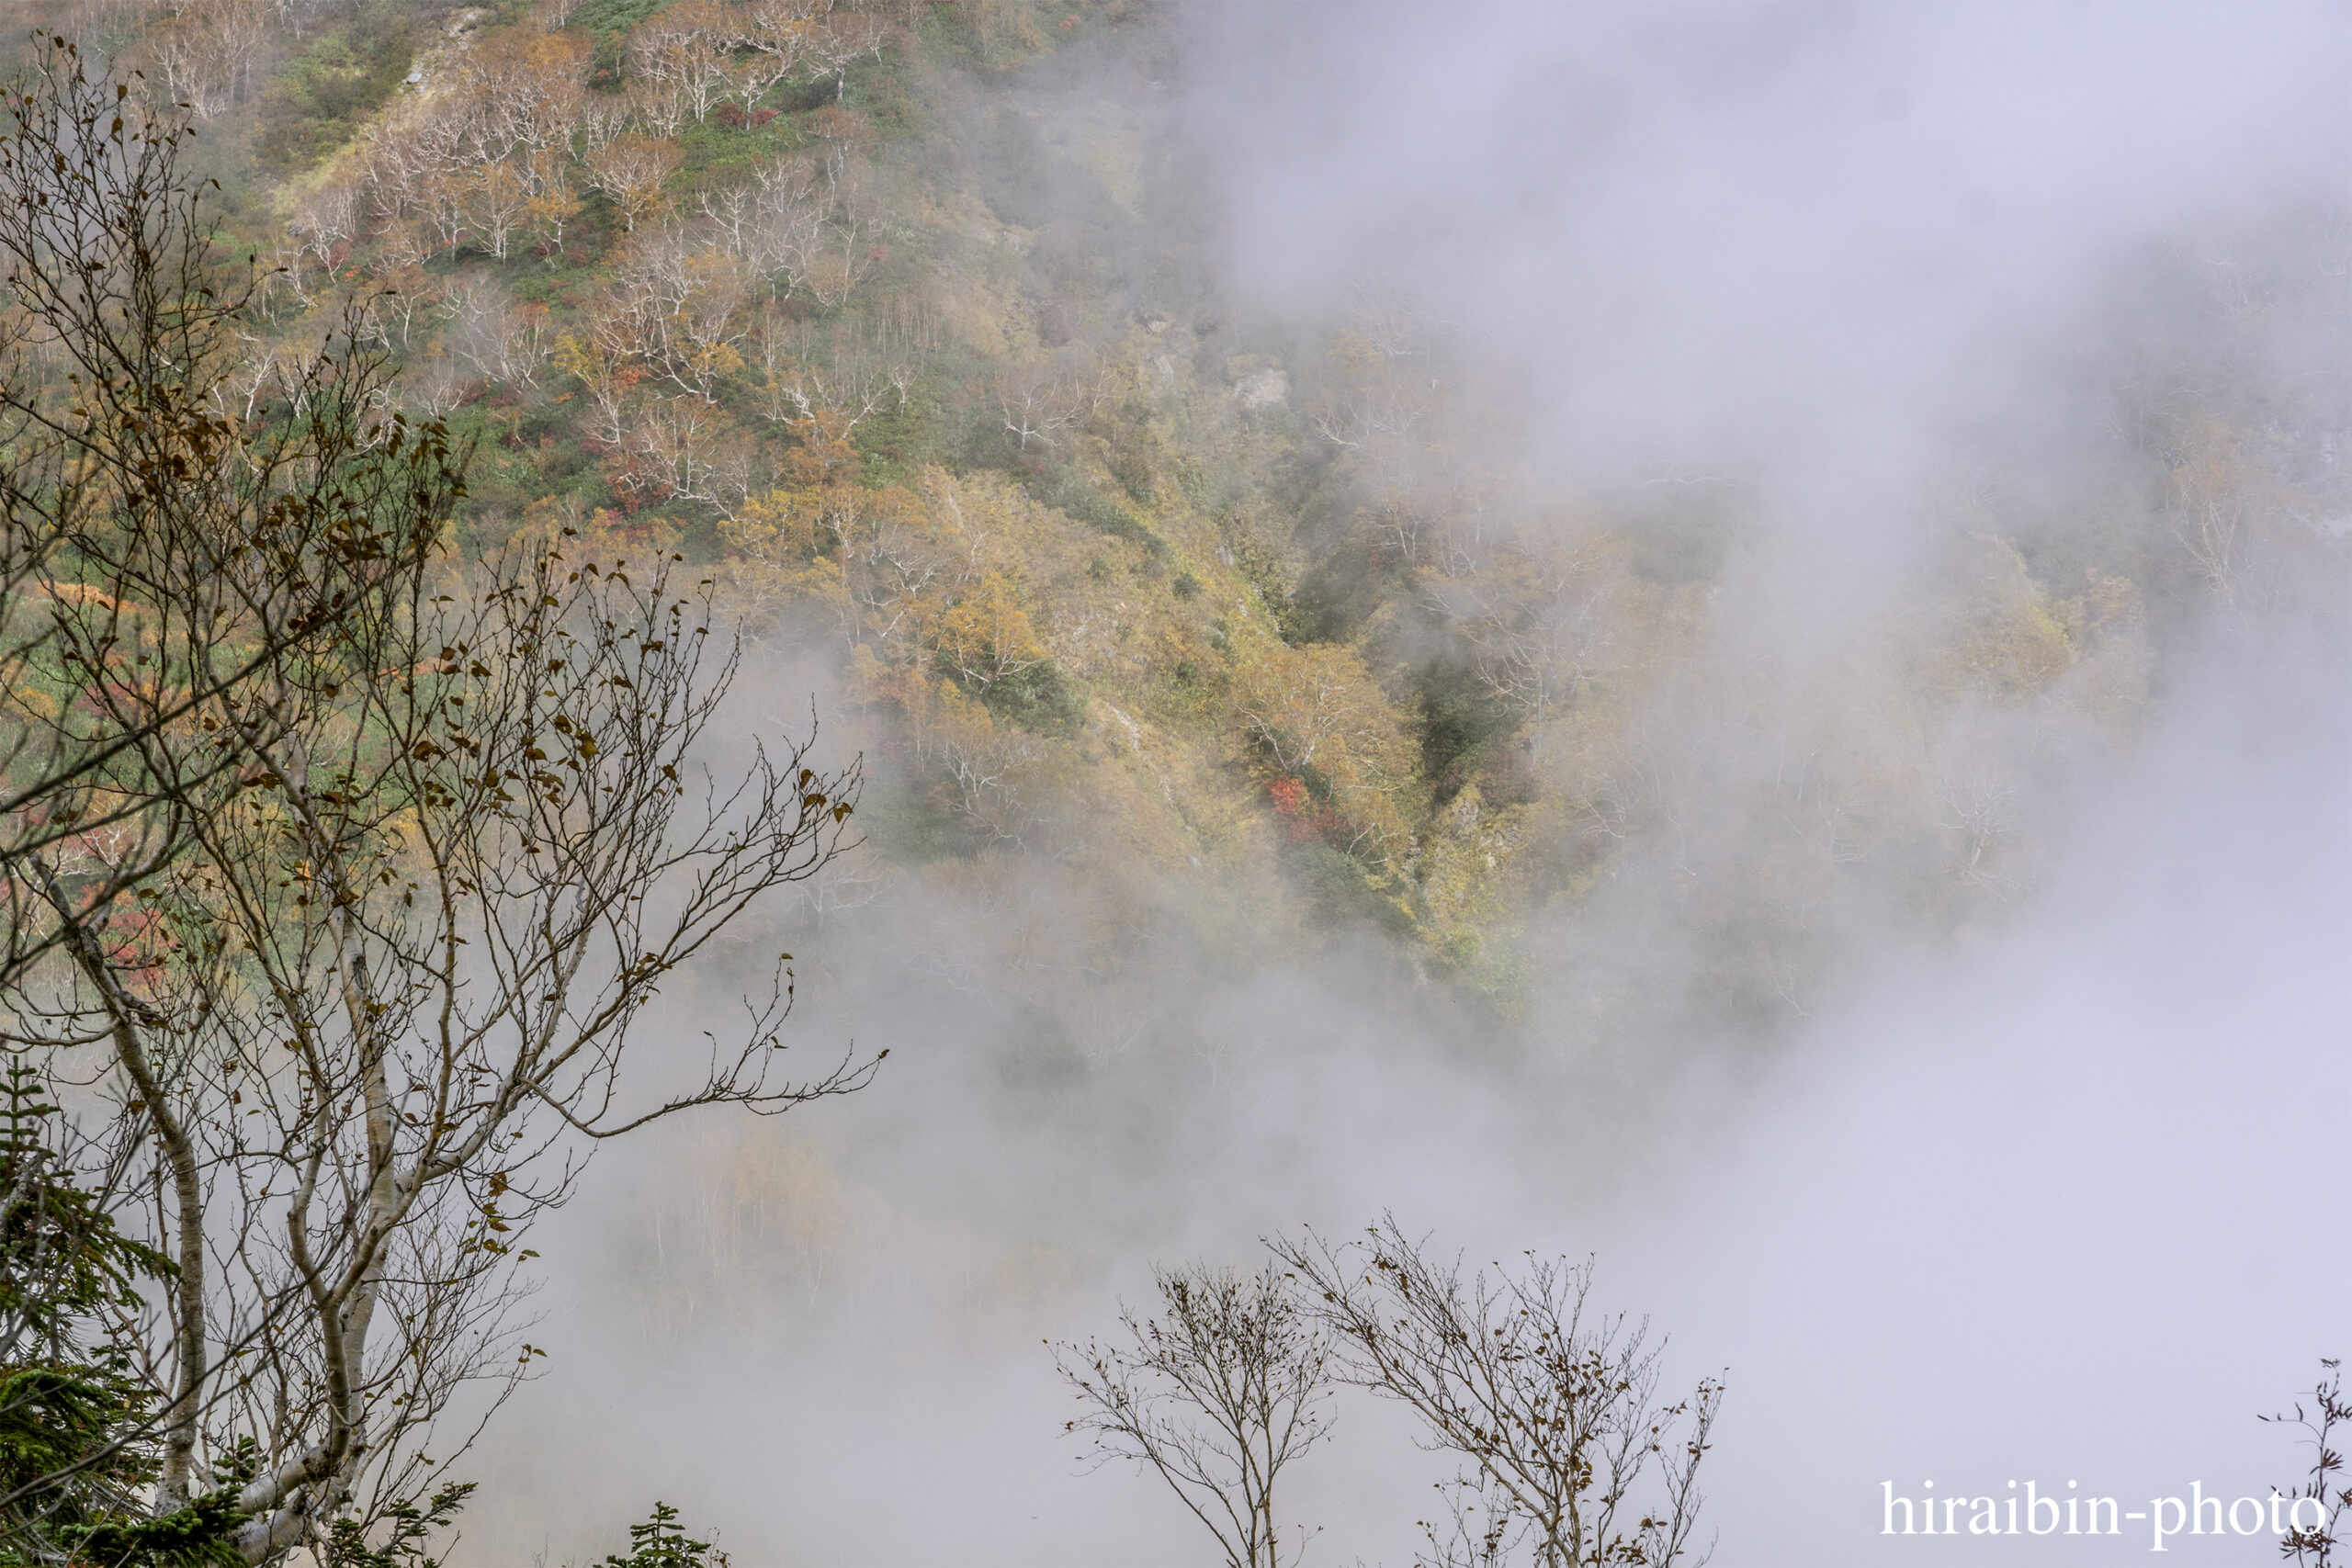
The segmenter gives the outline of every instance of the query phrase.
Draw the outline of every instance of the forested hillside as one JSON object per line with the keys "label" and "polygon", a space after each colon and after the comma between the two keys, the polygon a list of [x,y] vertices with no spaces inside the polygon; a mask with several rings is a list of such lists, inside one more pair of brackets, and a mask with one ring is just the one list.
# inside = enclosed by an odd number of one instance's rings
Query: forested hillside
{"label": "forested hillside", "polygon": [[[602,552],[676,552],[708,571],[763,644],[823,651],[882,771],[865,820],[876,853],[833,897],[1000,876],[1013,863],[1091,895],[1090,973],[1110,977],[1171,918],[1214,949],[1266,955],[1372,928],[1501,1018],[1523,1008],[1532,951],[1589,968],[1595,1028],[1632,1008],[1744,1032],[1800,1016],[1854,923],[1928,937],[1996,916],[2037,874],[2026,803],[2054,758],[2130,743],[2183,630],[2216,602],[2250,629],[2330,601],[2342,551],[2312,520],[2344,513],[2341,460],[2302,435],[2327,416],[2231,373],[2236,359],[2332,302],[2342,280],[2269,265],[2276,233],[2189,236],[2119,280],[2117,317],[2095,355],[2055,367],[2110,425],[2096,476],[2058,495],[2020,479],[2001,435],[1962,444],[1922,501],[1936,541],[1846,671],[1789,701],[1764,666],[1727,667],[1713,615],[1720,573],[1750,545],[1758,497],[1741,472],[1666,472],[1634,489],[1532,480],[1513,457],[1541,443],[1506,375],[1450,358],[1443,302],[1384,285],[1379,266],[1307,321],[1254,319],[1217,294],[1216,217],[1173,154],[1166,106],[1179,63],[1163,17],[1144,6],[585,0],[473,6],[198,0],[73,10],[90,38],[194,112],[231,242],[269,269],[265,334],[251,344],[240,412],[261,418],[347,310],[398,364],[388,401],[480,445],[458,527],[470,547],[571,528]],[[1697,959],[1666,998],[1600,961],[1663,945]],[[1677,741],[1679,712],[1738,742],[1704,758]],[[2173,324],[2148,342],[2151,301]]]}

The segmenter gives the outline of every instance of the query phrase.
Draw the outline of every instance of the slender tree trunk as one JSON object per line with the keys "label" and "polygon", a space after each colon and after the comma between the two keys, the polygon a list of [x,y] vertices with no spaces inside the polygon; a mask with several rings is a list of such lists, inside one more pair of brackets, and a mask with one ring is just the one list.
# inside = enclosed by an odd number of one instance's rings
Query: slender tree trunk
{"label": "slender tree trunk", "polygon": [[109,1017],[114,1048],[157,1132],[157,1139],[170,1171],[178,1220],[174,1249],[177,1273],[171,1297],[175,1361],[173,1399],[165,1413],[164,1464],[158,1486],[158,1505],[167,1513],[189,1499],[202,1392],[209,1371],[204,1302],[205,1258],[204,1204],[195,1147],[183,1122],[173,1111],[145,1050],[140,1029],[144,1010],[121,990],[91,927],[76,917],[51,869],[36,858],[30,862],[41,880],[45,896],[68,925],[70,948],[78,967],[102,999]]}

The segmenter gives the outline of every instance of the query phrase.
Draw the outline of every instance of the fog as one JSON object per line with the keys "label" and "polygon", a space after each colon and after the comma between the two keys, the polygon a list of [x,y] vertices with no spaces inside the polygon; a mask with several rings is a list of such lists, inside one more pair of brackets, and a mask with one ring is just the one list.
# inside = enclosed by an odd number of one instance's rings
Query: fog
{"label": "fog", "polygon": [[[1539,926],[1528,1015],[1506,1026],[1460,1005],[1371,935],[1278,964],[1172,934],[1107,984],[1069,960],[1102,889],[1043,859],[974,885],[875,874],[872,901],[799,924],[801,1052],[889,1047],[873,1088],[766,1123],[705,1122],[601,1156],[574,1205],[547,1232],[543,1333],[560,1375],[525,1386],[501,1420],[460,1561],[594,1561],[659,1496],[677,1504],[738,1562],[1200,1562],[1205,1540],[1155,1480],[1084,1467],[1043,1340],[1103,1332],[1159,1261],[1256,1262],[1275,1230],[1351,1231],[1386,1211],[1474,1261],[1535,1249],[1598,1258],[1600,1298],[1669,1333],[1671,1383],[1723,1370],[1730,1390],[1704,1483],[1718,1564],[1959,1561],[1959,1547],[1881,1537],[1881,1488],[2007,1496],[2009,1481],[2122,1498],[2265,1495],[2301,1479],[2306,1456],[2261,1423],[2352,1342],[2341,1122],[2352,1101],[2352,715],[2340,605],[2285,597],[2278,613],[2170,610],[2153,696],[2105,741],[2051,740],[2030,716],[1958,722],[1939,754],[1994,757],[2012,773],[2037,868],[1990,916],[1924,942],[1858,902],[1823,923],[1837,951],[1760,1047],[1595,992],[1665,987],[1691,956],[1608,894]],[[1697,838],[1741,833],[1726,805],[1792,733],[1859,712],[1922,592],[1982,524],[1963,491],[2056,530],[2109,479],[2118,385],[2135,355],[2226,370],[2262,390],[2273,435],[2341,502],[2346,341],[2340,290],[2253,319],[2224,355],[2177,328],[2177,301],[2138,282],[2154,253],[2206,288],[2293,294],[2303,274],[2342,275],[2352,10],[2303,8],[1281,8],[1182,12],[1162,130],[1215,216],[1215,308],[1260,330],[1317,331],[1370,295],[1407,302],[1432,370],[1510,410],[1472,442],[1504,478],[1514,527],[1542,527],[1544,497],[1716,482],[1743,498],[1702,657],[1656,700],[1655,744],[1683,759]],[[1306,1562],[1408,1562],[1442,1460],[1363,1399],[1298,1470],[1288,1517],[1321,1526]],[[1969,1562],[2109,1562],[2150,1547],[2134,1524],[2112,1540],[1971,1541]],[[775,661],[751,694],[765,723],[840,705],[822,669]],[[2166,1562],[2247,1561],[2245,1543],[2180,1536]],[[1125,891],[1181,926],[1184,886]],[[1075,1061],[1035,1045],[1047,1012]],[[2340,550],[2345,515],[2301,520]]]}

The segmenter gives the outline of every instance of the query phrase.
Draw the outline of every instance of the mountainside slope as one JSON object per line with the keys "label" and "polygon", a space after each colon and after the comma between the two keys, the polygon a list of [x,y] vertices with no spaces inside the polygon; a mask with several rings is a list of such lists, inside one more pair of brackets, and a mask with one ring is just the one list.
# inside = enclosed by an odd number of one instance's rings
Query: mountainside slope
{"label": "mountainside slope", "polygon": [[[2079,371],[2115,425],[2098,480],[2050,494],[2006,435],[1962,443],[1919,509],[1931,547],[1859,641],[1832,649],[1725,619],[1725,583],[1805,567],[1765,526],[1773,502],[1739,473],[1589,491],[1529,476],[1544,435],[1501,374],[1457,363],[1431,302],[1376,279],[1303,320],[1253,318],[1219,280],[1218,213],[1176,109],[1189,62],[1170,15],[1133,4],[826,6],[816,0],[519,0],[453,10],[387,0],[293,6],[296,28],[272,33],[260,0],[208,0],[174,8],[87,7],[82,25],[197,113],[223,179],[228,239],[278,266],[243,391],[246,416],[268,417],[283,354],[335,332],[346,308],[398,366],[397,407],[481,443],[462,530],[476,547],[568,526],[605,552],[677,551],[719,575],[755,644],[830,664],[862,742],[887,762],[865,813],[876,862],[821,910],[938,886],[1054,889],[1055,934],[976,933],[961,959],[1019,978],[1046,963],[1040,998],[1116,994],[1141,969],[1269,961],[1370,929],[1498,1021],[1550,993],[1595,1033],[1628,1024],[1765,1032],[1797,1016],[1865,933],[1930,939],[1996,914],[2033,883],[2039,804],[2061,761],[2129,742],[2174,653],[2217,613],[2256,634],[2324,613],[2343,581],[2343,476],[2306,436],[2341,413],[2285,404],[2245,364],[2298,321],[2340,307],[2341,279],[2284,273],[2255,310],[2234,310],[2180,256],[2148,261],[2132,284],[2197,331],[2154,345],[2127,311]],[[1062,1021],[1079,1049],[1128,1026]]]}

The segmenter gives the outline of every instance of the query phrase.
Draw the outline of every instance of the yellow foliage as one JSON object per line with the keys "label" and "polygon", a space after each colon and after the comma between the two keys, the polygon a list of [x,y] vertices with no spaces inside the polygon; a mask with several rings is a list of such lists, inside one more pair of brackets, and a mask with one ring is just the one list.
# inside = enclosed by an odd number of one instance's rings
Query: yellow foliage
{"label": "yellow foliage", "polygon": [[1244,738],[1276,775],[1320,778],[1335,807],[1358,825],[1364,842],[1344,846],[1380,859],[1409,849],[1410,836],[1397,801],[1413,784],[1412,747],[1400,716],[1352,649],[1318,643],[1302,648],[1275,645],[1240,671],[1235,714]]}
{"label": "yellow foliage", "polygon": [[573,333],[563,333],[557,337],[550,356],[557,369],[583,382],[593,384],[608,373],[609,364],[605,356],[598,354]]}
{"label": "yellow foliage", "polygon": [[2073,648],[2043,587],[2031,578],[2021,555],[2005,540],[1990,541],[1985,562],[1971,597],[1960,655],[1970,681],[1988,696],[2012,698],[2038,693],[2064,673],[2073,660]]}
{"label": "yellow foliage", "polygon": [[1359,375],[1371,374],[1385,367],[1388,359],[1380,350],[1353,330],[1344,330],[1336,336],[1329,351],[1329,356],[1338,366],[1350,372]]}
{"label": "yellow foliage", "polygon": [[942,662],[967,681],[983,687],[1043,661],[1047,657],[1012,584],[1001,573],[987,570],[975,583],[956,584],[919,600],[917,614],[922,637]]}
{"label": "yellow foliage", "polygon": [[778,490],[748,500],[719,527],[731,557],[727,569],[728,581],[745,608],[772,615],[797,603],[820,603],[845,615],[849,608],[841,565],[822,527],[827,513],[821,496],[813,492]]}

